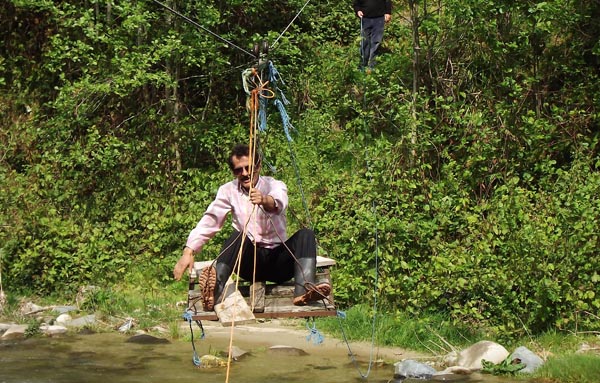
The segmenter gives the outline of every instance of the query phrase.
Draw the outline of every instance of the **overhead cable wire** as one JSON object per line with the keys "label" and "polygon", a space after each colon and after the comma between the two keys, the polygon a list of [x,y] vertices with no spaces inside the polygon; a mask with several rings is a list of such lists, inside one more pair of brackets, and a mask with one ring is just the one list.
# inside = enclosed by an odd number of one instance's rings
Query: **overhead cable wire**
{"label": "overhead cable wire", "polygon": [[291,26],[294,22],[300,15],[311,0],[307,0],[303,6],[300,10],[294,17],[286,27],[277,38],[271,46],[271,50],[275,48],[276,45],[279,40],[283,35]]}
{"label": "overhead cable wire", "polygon": [[189,23],[199,28],[208,33],[217,39],[247,54],[254,58],[257,58],[256,55],[242,48],[237,45],[205,27],[191,19],[172,8],[162,3],[157,0],[151,0],[161,6],[170,12],[180,17]]}

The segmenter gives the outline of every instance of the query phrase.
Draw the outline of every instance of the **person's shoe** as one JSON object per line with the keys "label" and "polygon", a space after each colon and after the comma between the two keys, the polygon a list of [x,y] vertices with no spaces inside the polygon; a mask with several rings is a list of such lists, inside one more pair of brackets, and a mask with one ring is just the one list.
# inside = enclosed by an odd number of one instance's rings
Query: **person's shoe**
{"label": "person's shoe", "polygon": [[322,300],[327,298],[331,292],[331,287],[327,282],[323,282],[313,286],[310,286],[304,294],[293,298],[293,304],[297,306],[302,306],[307,304],[311,302]]}
{"label": "person's shoe", "polygon": [[215,294],[214,294],[217,281],[216,270],[214,266],[210,266],[202,269],[199,280],[199,283],[204,311],[213,311],[215,302]]}

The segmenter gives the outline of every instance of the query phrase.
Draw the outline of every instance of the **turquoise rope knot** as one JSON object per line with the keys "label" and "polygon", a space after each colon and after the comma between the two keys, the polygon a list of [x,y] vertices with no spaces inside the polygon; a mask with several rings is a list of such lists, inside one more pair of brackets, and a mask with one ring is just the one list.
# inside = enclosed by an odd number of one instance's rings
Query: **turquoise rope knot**
{"label": "turquoise rope knot", "polygon": [[314,344],[318,345],[323,343],[324,339],[323,335],[321,334],[319,330],[316,329],[316,325],[313,321],[313,323],[312,327],[309,326],[308,319],[306,325],[309,330],[309,335],[305,336],[308,343],[312,338]]}
{"label": "turquoise rope knot", "polygon": [[[267,67],[267,76],[271,85],[272,85],[275,98],[273,102],[280,115],[282,122],[284,133],[289,143],[292,141],[291,131],[296,130],[291,121],[285,107],[289,102],[282,91],[278,86],[278,82],[284,83],[278,71],[270,60]],[[268,98],[264,97],[260,97],[259,102],[258,121],[259,131],[264,132],[267,128],[267,116]]]}

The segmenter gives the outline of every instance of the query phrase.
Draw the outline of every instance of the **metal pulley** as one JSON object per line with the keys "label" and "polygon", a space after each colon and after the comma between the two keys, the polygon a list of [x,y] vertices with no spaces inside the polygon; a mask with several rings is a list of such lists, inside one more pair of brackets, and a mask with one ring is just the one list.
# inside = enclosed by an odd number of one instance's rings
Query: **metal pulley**
{"label": "metal pulley", "polygon": [[258,66],[260,69],[262,65],[266,62],[267,62],[267,57],[269,49],[269,45],[267,41],[263,41],[260,43],[255,43],[254,45],[253,52],[255,56],[258,60]]}

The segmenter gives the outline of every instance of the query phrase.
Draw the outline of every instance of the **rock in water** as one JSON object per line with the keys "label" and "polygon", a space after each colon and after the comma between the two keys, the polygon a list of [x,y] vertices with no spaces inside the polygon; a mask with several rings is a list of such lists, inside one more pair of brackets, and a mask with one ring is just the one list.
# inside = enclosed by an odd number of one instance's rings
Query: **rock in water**
{"label": "rock in water", "polygon": [[203,355],[200,359],[200,363],[199,367],[204,368],[210,368],[225,367],[227,364],[226,360],[217,356],[211,355]]}
{"label": "rock in water", "polygon": [[412,360],[403,360],[405,361],[398,362],[394,364],[395,369],[394,376],[395,379],[415,378],[420,379],[430,379],[437,371],[432,367],[428,365]]}
{"label": "rock in water", "polygon": [[517,359],[521,361],[526,367],[518,371],[524,373],[532,373],[539,367],[544,364],[544,361],[537,355],[525,347],[521,346],[514,350],[509,359],[513,360]]}
{"label": "rock in water", "polygon": [[482,369],[482,359],[493,363],[498,364],[505,360],[509,356],[509,352],[501,345],[490,341],[481,341],[474,344],[458,353],[457,365],[468,368],[472,370],[478,370]]}
{"label": "rock in water", "polygon": [[289,346],[283,345],[274,345],[268,349],[269,354],[270,353],[276,353],[280,355],[301,356],[307,355],[309,354],[305,351],[301,349]]}
{"label": "rock in water", "polygon": [[137,334],[133,336],[132,336],[126,340],[126,343],[147,344],[166,344],[170,343],[167,339],[159,338],[153,336],[148,334]]}

